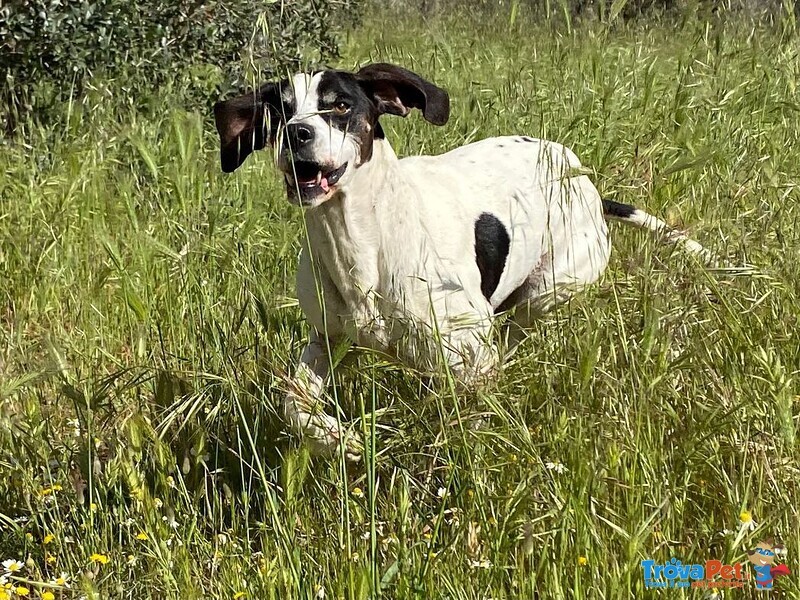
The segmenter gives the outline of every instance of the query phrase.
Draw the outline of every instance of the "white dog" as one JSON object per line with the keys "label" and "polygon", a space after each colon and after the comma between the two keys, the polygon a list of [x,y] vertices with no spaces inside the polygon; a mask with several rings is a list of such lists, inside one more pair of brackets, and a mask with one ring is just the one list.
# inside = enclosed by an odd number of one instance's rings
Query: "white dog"
{"label": "white dog", "polygon": [[[300,305],[313,330],[284,404],[285,416],[292,429],[319,450],[336,448],[343,436],[336,419],[322,411],[325,383],[331,364],[331,349],[343,340],[383,351],[421,370],[434,370],[444,363],[458,380],[468,385],[496,368],[499,355],[489,336],[493,315],[514,308],[514,320],[522,326],[597,280],[609,263],[610,245],[605,218],[617,218],[664,234],[668,241],[682,243],[693,253],[704,255],[705,249],[656,218],[633,207],[602,199],[573,152],[559,144],[523,136],[489,138],[437,156],[415,156],[399,160],[384,137],[378,118],[384,114],[405,116],[416,107],[428,122],[441,126],[449,119],[448,93],[406,69],[387,64],[371,64],[354,73],[330,70],[263,85],[259,90],[215,105],[215,120],[221,140],[222,170],[233,172],[252,151],[275,143],[277,164],[285,176],[289,200],[304,207],[308,234],[300,259],[297,288]],[[352,452],[353,440],[345,440]]]}

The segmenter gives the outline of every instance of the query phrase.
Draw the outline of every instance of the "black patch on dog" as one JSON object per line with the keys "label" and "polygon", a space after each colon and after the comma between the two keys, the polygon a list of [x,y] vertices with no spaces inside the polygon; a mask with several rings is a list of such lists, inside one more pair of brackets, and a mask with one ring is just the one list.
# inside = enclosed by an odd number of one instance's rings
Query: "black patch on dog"
{"label": "black patch on dog", "polygon": [[490,213],[482,213],[476,221],[474,226],[475,236],[475,248],[476,262],[481,275],[481,290],[485,298],[489,300],[497,287],[505,266],[510,246],[510,240],[507,230],[499,219]]}
{"label": "black patch on dog", "polygon": [[[378,123],[378,110],[372,99],[368,96],[354,74],[342,71],[325,71],[322,76],[317,88],[318,102],[318,109],[322,118],[326,120],[329,125],[355,137],[360,147],[360,160],[362,165],[372,157],[373,140],[383,138],[383,132]],[[338,114],[335,109],[340,102],[348,106],[348,111],[343,114]]]}
{"label": "black patch on dog", "polygon": [[533,142],[536,141],[532,138],[528,136],[520,136],[520,140],[524,141],[525,142]]}
{"label": "black patch on dog", "polygon": [[623,219],[629,219],[637,210],[634,206],[621,203],[610,200],[602,200],[604,214],[609,217]]}
{"label": "black patch on dog", "polygon": [[295,98],[287,80],[265,84],[259,89],[234,98],[216,103],[214,107],[215,122],[220,138],[220,154],[222,170],[227,173],[236,170],[253,151],[262,149],[268,144],[274,143],[280,124],[288,121],[293,115],[295,107]]}

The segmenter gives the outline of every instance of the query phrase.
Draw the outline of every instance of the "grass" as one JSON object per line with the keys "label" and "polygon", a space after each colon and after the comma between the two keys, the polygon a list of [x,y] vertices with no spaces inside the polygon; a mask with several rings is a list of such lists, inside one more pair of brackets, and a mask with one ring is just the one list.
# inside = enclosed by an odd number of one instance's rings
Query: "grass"
{"label": "grass", "polygon": [[[275,410],[307,330],[292,292],[302,215],[287,203],[267,152],[230,177],[218,170],[217,143],[208,115],[184,111],[164,92],[152,91],[151,113],[134,110],[122,85],[98,85],[65,111],[59,128],[30,128],[0,153],[0,278],[0,558],[24,562],[13,583],[42,598],[43,583],[67,572],[71,589],[51,588],[56,598],[360,598],[637,598],[644,595],[642,559],[746,562],[745,551],[769,535],[784,539],[793,576],[780,579],[773,597],[799,597],[798,391],[800,288],[798,51],[795,38],[771,29],[724,21],[608,27],[589,23],[567,31],[514,14],[514,22],[443,19],[405,25],[373,17],[346,39],[340,67],[387,59],[417,70],[450,91],[454,113],[448,126],[436,129],[417,117],[383,121],[398,154],[433,153],[496,134],[519,133],[554,139],[576,150],[603,194],[661,215],[735,263],[756,266],[749,276],[710,272],[641,232],[613,226],[614,259],[600,284],[541,321],[493,386],[468,398],[428,390],[406,370],[363,353],[336,370],[336,388],[345,414],[376,446],[359,467],[313,459],[284,433]],[[729,597],[760,597],[751,584]],[[757,529],[741,526],[742,513],[752,514]],[[703,596],[669,589],[662,597]]]}

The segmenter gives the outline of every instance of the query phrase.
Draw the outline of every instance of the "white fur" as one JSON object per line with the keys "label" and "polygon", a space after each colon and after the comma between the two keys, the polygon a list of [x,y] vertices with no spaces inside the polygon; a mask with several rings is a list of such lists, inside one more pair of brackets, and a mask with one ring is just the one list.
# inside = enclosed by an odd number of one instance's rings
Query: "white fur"
{"label": "white fur", "polygon": [[[314,129],[313,157],[319,162],[348,168],[331,191],[313,200],[305,213],[308,236],[301,255],[297,281],[298,300],[313,330],[284,403],[285,418],[293,430],[311,442],[314,450],[333,450],[344,440],[347,456],[357,457],[356,443],[341,432],[338,420],[324,412],[325,381],[331,368],[331,349],[342,343],[355,343],[385,352],[424,372],[449,368],[459,382],[469,385],[491,374],[498,365],[498,352],[491,339],[491,323],[498,309],[515,308],[514,319],[521,326],[563,302],[600,277],[609,262],[610,246],[602,199],[573,152],[559,144],[525,137],[497,137],[470,144],[438,156],[416,156],[399,160],[387,141],[375,138],[371,159],[361,164],[360,147],[352,135],[329,126],[319,114],[317,91],[320,76],[298,76],[292,81],[298,109],[288,124],[301,122]],[[484,212],[500,220],[510,238],[509,252],[497,286],[489,299],[483,296],[475,246],[475,223]],[[668,241],[682,243],[691,253],[707,255],[704,248],[651,215],[637,210],[627,216],[613,217],[666,235]],[[279,148],[280,161],[291,154]],[[292,165],[280,166],[287,173]]]}
{"label": "white fur", "polygon": [[[588,178],[576,172],[581,165],[573,153],[557,143],[509,137],[487,139],[438,156],[419,156],[399,160],[386,140],[375,140],[372,159],[353,171],[349,179],[327,202],[305,212],[309,239],[302,253],[297,281],[300,304],[316,335],[302,358],[297,380],[306,381],[312,372],[313,386],[299,385],[289,395],[286,418],[294,430],[312,440],[315,447],[336,447],[341,435],[330,417],[310,407],[319,404],[328,367],[326,347],[345,339],[386,352],[424,371],[438,368],[441,356],[458,379],[468,383],[495,370],[498,352],[488,340],[492,315],[505,299],[534,275],[535,281],[526,294],[522,315],[543,313],[600,277],[608,262],[610,246],[599,194]],[[489,301],[481,295],[481,277],[475,258],[475,222],[482,213],[491,213],[503,223],[510,236],[510,249],[499,285]]]}

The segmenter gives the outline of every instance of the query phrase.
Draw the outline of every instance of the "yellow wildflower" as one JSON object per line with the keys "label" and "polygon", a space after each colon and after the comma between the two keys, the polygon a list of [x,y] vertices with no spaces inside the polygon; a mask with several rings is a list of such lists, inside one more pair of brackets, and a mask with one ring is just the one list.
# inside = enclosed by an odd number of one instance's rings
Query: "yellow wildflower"
{"label": "yellow wildflower", "polygon": [[43,540],[43,544],[46,545],[54,541],[55,537],[53,534],[49,533],[44,536]]}
{"label": "yellow wildflower", "polygon": [[136,535],[136,539],[144,541],[148,539],[147,533],[141,532]]}
{"label": "yellow wildflower", "polygon": [[41,600],[55,600],[55,596],[52,592],[48,591],[45,591],[41,593]]}
{"label": "yellow wildflower", "polygon": [[98,506],[96,503],[92,502],[90,505],[90,510],[91,512],[95,512],[98,510]]}
{"label": "yellow wildflower", "polygon": [[4,588],[0,588],[0,600],[10,600],[8,593]]}
{"label": "yellow wildflower", "polygon": [[104,565],[109,562],[109,556],[97,553],[95,553],[90,556],[90,561]]}
{"label": "yellow wildflower", "polygon": [[22,597],[26,597],[30,594],[30,590],[28,588],[21,586],[19,586],[14,589],[14,593],[18,596]]}
{"label": "yellow wildflower", "polygon": [[49,564],[55,564],[57,560],[55,556],[51,555],[47,555],[45,561]]}
{"label": "yellow wildflower", "polygon": [[359,499],[364,497],[364,494],[360,487],[354,487],[352,491],[352,495],[357,498],[359,498]]}
{"label": "yellow wildflower", "polygon": [[584,566],[588,565],[588,561],[587,557],[581,555],[581,556],[578,557],[577,561],[580,566]]}

